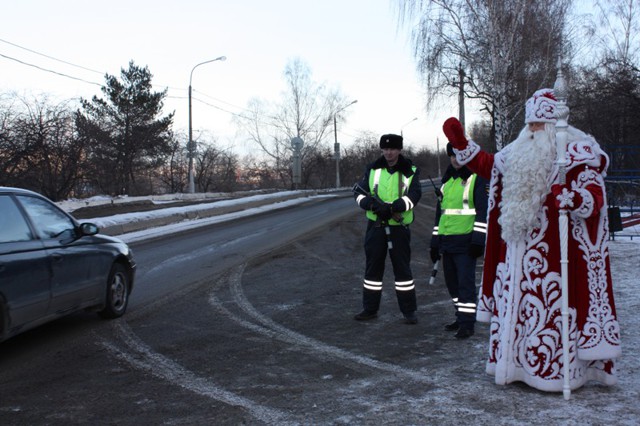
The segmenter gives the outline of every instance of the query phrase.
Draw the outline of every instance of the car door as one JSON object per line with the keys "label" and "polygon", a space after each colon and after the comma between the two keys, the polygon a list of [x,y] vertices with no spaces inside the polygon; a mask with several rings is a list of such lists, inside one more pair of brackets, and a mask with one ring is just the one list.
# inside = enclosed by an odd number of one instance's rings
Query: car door
{"label": "car door", "polygon": [[18,329],[30,323],[36,322],[47,314],[50,298],[51,288],[51,269],[48,255],[41,241],[35,237],[22,212],[10,194],[0,194],[0,296],[7,309],[9,318],[8,330]]}
{"label": "car door", "polygon": [[27,213],[37,234],[42,241],[47,251],[52,269],[50,313],[60,315],[97,302],[103,293],[105,279],[101,278],[96,267],[97,255],[90,244],[83,244],[82,239],[78,239],[76,233],[76,223],[65,213],[52,203],[42,198],[29,196],[19,196],[18,199]]}

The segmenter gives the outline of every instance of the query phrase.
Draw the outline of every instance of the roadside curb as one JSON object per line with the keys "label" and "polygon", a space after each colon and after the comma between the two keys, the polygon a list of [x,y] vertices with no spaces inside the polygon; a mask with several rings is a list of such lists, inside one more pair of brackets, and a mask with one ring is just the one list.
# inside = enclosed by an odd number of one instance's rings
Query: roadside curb
{"label": "roadside curb", "polygon": [[299,198],[307,198],[318,195],[318,191],[306,191],[302,192],[292,192],[280,194],[274,194],[266,199],[262,197],[255,199],[247,196],[246,201],[227,203],[223,201],[179,207],[170,207],[162,210],[162,215],[155,214],[146,218],[137,216],[127,220],[127,213],[104,218],[95,218],[95,222],[100,228],[102,234],[114,236],[172,224],[184,221],[189,221],[227,214]]}

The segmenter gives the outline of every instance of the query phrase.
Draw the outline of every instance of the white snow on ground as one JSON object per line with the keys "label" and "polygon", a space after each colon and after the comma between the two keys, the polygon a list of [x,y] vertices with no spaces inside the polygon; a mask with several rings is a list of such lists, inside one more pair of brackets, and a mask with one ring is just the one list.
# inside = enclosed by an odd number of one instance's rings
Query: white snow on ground
{"label": "white snow on ground", "polygon": [[[127,195],[114,197],[105,195],[99,195],[84,199],[71,199],[55,203],[66,211],[72,211],[82,207],[95,206],[107,204],[118,204],[129,203],[139,201],[150,201],[156,204],[171,203],[169,202],[195,200],[229,198],[229,193],[175,193],[173,194],[153,195],[136,197]],[[254,192],[256,196],[267,198],[284,192],[277,192],[270,194],[264,194],[262,191],[250,191],[246,193],[250,195]],[[291,193],[307,193],[310,191],[288,191]]]}
{"label": "white snow on ground", "polygon": [[[236,212],[201,219],[184,221],[159,227],[118,235],[117,237],[128,243],[140,241],[162,235],[166,235],[217,223],[224,222],[269,211],[280,209],[308,202],[310,198],[325,197],[327,196],[318,196],[316,197],[306,197],[283,201],[258,207],[251,208]],[[130,213],[102,218],[91,219],[91,221],[101,227],[136,220],[148,220],[155,217],[160,217],[167,214],[166,210],[181,209],[184,211],[185,207],[164,209],[143,213]],[[197,209],[202,209],[203,205],[199,205]]]}
{"label": "white snow on ground", "polygon": [[[283,201],[277,201],[271,204],[245,209],[237,212],[208,217],[195,220],[187,220],[172,224],[116,236],[128,243],[173,233],[257,214],[272,210],[280,209],[307,202],[311,199],[334,196],[329,194],[321,195],[311,195],[313,191],[286,191],[267,194],[262,194],[233,199],[225,199],[218,201],[177,207],[173,207],[141,212],[119,214],[106,217],[99,217],[86,220],[96,224],[101,228],[123,224],[138,222],[152,221],[156,219],[173,216],[178,213],[184,213],[208,210],[223,209],[233,206],[238,206],[262,200],[281,198],[285,195],[298,196],[299,198]],[[56,203],[62,209],[73,214],[73,211],[82,207],[113,203],[122,203],[146,200],[152,200],[155,204],[187,199],[183,197],[191,195],[190,199],[222,198],[225,194],[208,194],[175,194],[163,196],[141,197],[117,197],[99,196],[84,200],[69,200]]]}

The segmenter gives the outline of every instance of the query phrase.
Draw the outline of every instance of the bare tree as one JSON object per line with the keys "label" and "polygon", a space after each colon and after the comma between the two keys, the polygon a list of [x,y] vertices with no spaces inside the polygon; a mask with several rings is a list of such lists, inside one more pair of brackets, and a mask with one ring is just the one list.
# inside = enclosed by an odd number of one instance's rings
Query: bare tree
{"label": "bare tree", "polygon": [[82,176],[85,153],[84,146],[77,136],[75,131],[73,110],[66,101],[56,104],[49,101],[47,97],[32,100],[22,99],[13,104],[15,109],[3,113],[2,128],[0,135],[0,161],[3,165],[5,183],[23,187],[37,191],[54,200],[59,200],[71,195]]}
{"label": "bare tree", "polygon": [[410,26],[418,69],[423,77],[427,92],[427,106],[432,107],[436,99],[457,94],[458,86],[457,79],[461,68],[465,70],[466,78],[465,97],[479,100],[491,116],[497,149],[501,149],[515,131],[513,127],[517,117],[522,115],[523,99],[545,84],[552,85],[564,27],[564,19],[572,0],[399,0],[398,5],[400,24]]}
{"label": "bare tree", "polygon": [[[313,81],[310,68],[298,57],[288,63],[284,72],[286,87],[279,102],[271,103],[256,98],[251,101],[244,115],[235,119],[250,139],[269,160],[271,167],[279,176],[283,186],[288,187],[291,182],[291,160],[293,152],[290,140],[294,137],[303,138],[304,144],[301,155],[301,160],[304,165],[306,154],[317,151],[321,145],[328,142],[333,124],[334,113],[343,105],[344,101],[338,90],[330,89],[325,85]],[[307,180],[304,175],[306,172],[303,168],[303,180]]]}
{"label": "bare tree", "polygon": [[596,6],[599,12],[598,19],[599,27],[603,30],[600,35],[600,43],[605,55],[606,56],[627,64],[636,63],[640,46],[638,42],[640,35],[640,0],[595,0]]}
{"label": "bare tree", "polygon": [[639,0],[594,0],[595,17],[587,28],[591,37],[587,58],[570,78],[572,91],[568,94],[571,107],[571,124],[593,135],[607,153],[610,161],[607,173],[608,198],[611,205],[637,202],[640,164],[640,142],[637,137],[640,130],[640,120],[638,114],[640,107],[640,71],[638,66],[640,43],[639,33],[640,27]]}
{"label": "bare tree", "polygon": [[343,181],[347,184],[353,184],[359,181],[362,177],[365,171],[365,167],[370,163],[374,161],[382,154],[379,145],[379,136],[371,132],[361,132],[356,138],[353,144],[344,148],[344,154],[340,162],[341,168],[341,174]]}
{"label": "bare tree", "polygon": [[15,176],[19,171],[20,160],[23,154],[22,150],[17,143],[18,142],[14,136],[16,115],[17,115],[15,104],[15,97],[8,94],[2,94],[0,97],[0,185],[15,185],[14,180]]}
{"label": "bare tree", "polygon": [[227,150],[222,150],[216,147],[215,140],[209,143],[201,143],[196,162],[196,183],[198,190],[203,192],[218,191],[223,191],[230,192],[236,189],[236,180],[238,169],[238,157]]}
{"label": "bare tree", "polygon": [[170,193],[176,193],[185,192],[188,176],[188,159],[187,155],[186,142],[187,137],[184,135],[175,135],[174,133],[170,142],[170,148],[162,165],[157,168],[156,172],[159,180]]}
{"label": "bare tree", "polygon": [[574,91],[570,97],[572,104],[572,122],[582,129],[594,135],[607,151],[611,158],[612,176],[622,170],[638,170],[638,149],[639,143],[636,136],[640,128],[637,111],[640,106],[640,72],[638,68],[640,17],[639,11],[640,0],[594,0],[597,13],[592,27],[598,41],[593,44],[592,64],[588,64],[580,68],[574,78]]}
{"label": "bare tree", "polygon": [[323,145],[315,149],[306,150],[302,165],[303,174],[302,175],[302,186],[306,188],[327,188],[335,185],[335,162],[332,151],[327,145]]}
{"label": "bare tree", "polygon": [[240,187],[247,190],[264,189],[277,188],[278,186],[279,179],[272,167],[264,159],[264,157],[258,158],[252,155],[247,155],[242,161],[243,166],[238,175]]}

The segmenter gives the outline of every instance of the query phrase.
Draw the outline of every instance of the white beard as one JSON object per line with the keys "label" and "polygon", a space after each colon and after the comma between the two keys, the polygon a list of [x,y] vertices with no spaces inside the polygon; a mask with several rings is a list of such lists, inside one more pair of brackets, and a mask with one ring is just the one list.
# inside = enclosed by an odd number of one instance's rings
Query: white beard
{"label": "white beard", "polygon": [[550,191],[549,180],[556,156],[555,135],[555,125],[546,123],[544,131],[530,132],[526,126],[518,137],[510,146],[510,150],[506,153],[502,197],[500,204],[501,213],[498,222],[502,228],[502,239],[508,242],[522,241],[533,230],[540,227],[541,214],[541,208],[546,197]]}

